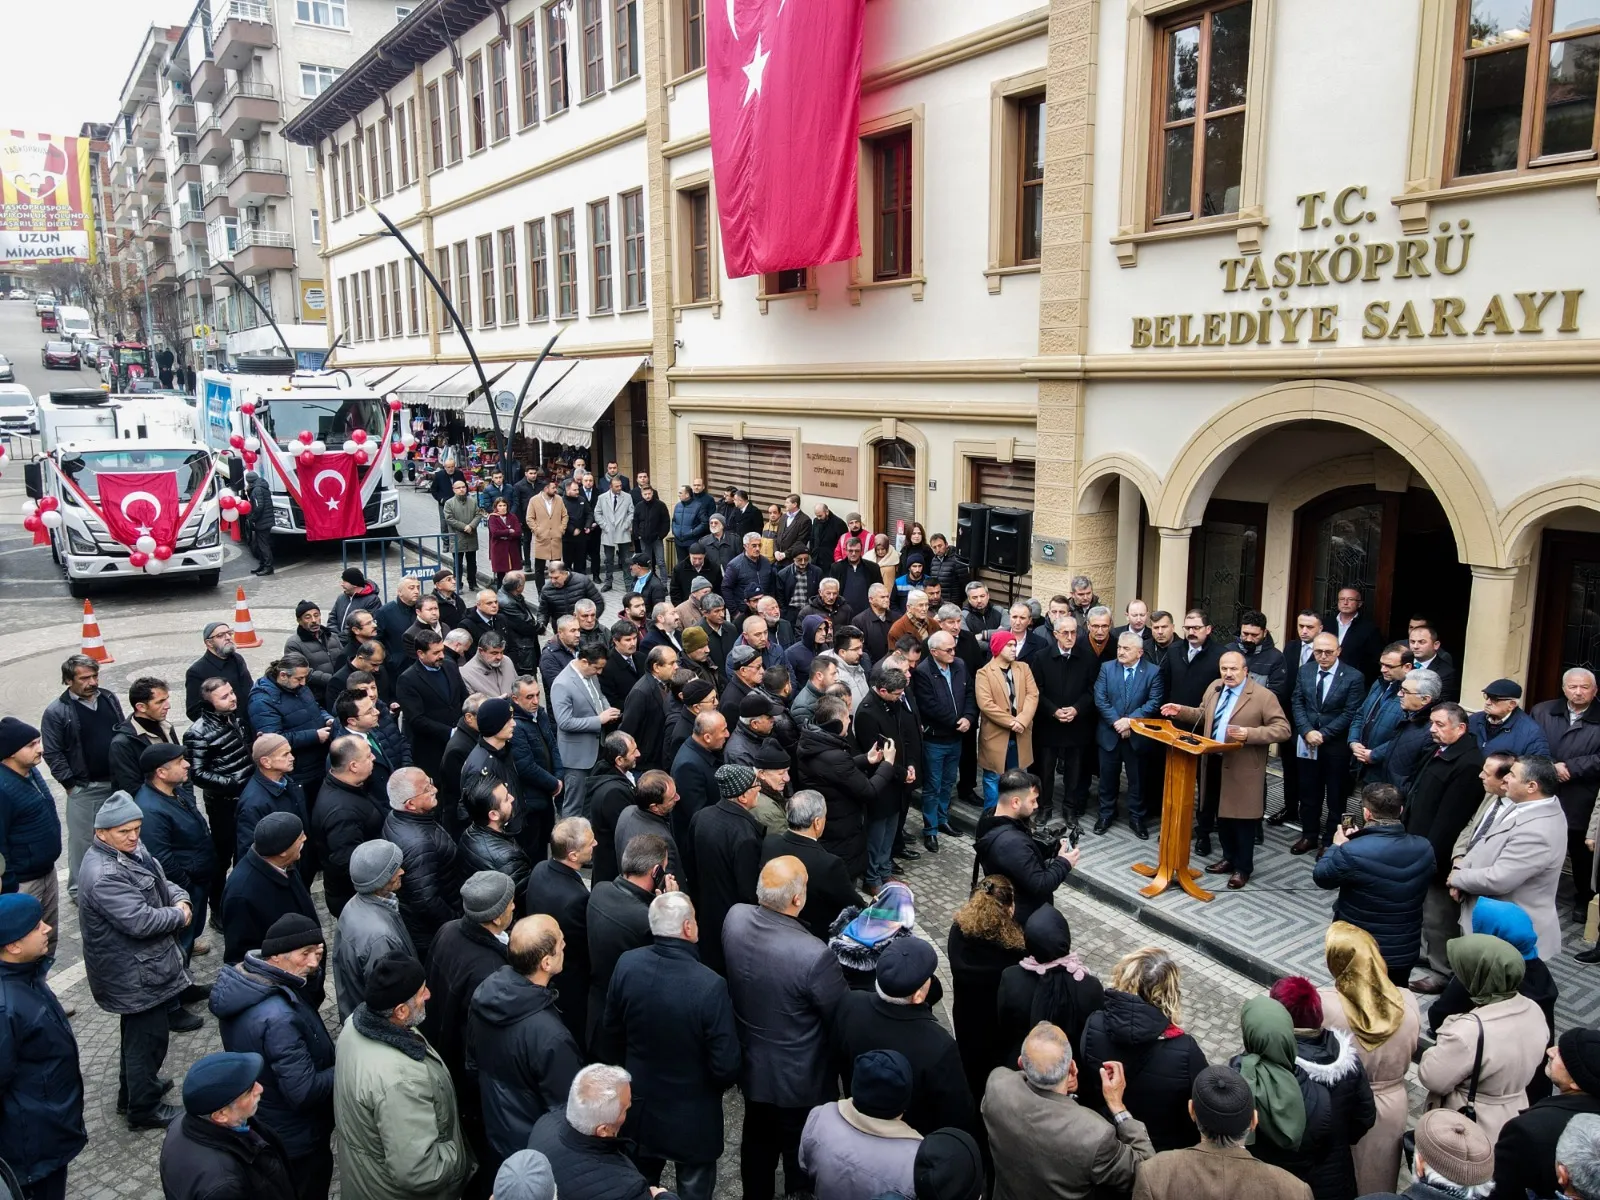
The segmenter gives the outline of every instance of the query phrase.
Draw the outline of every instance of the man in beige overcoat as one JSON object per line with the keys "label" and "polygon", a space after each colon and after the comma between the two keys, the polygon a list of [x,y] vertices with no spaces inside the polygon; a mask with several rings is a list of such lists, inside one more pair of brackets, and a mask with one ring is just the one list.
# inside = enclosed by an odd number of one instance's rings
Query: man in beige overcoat
{"label": "man in beige overcoat", "polygon": [[547,480],[541,492],[531,499],[525,517],[525,525],[531,536],[536,584],[542,589],[545,581],[547,561],[562,559],[562,537],[568,521],[567,511],[554,480]]}
{"label": "man in beige overcoat", "polygon": [[1208,685],[1199,708],[1169,703],[1161,706],[1162,715],[1213,739],[1243,744],[1236,752],[1217,755],[1204,764],[1203,787],[1220,787],[1217,830],[1223,857],[1205,868],[1208,873],[1229,874],[1228,887],[1236,890],[1246,885],[1253,871],[1255,826],[1264,814],[1266,774],[1269,747],[1290,737],[1292,729],[1275,694],[1249,677],[1245,656],[1237,651],[1227,651],[1219,661],[1220,678]]}

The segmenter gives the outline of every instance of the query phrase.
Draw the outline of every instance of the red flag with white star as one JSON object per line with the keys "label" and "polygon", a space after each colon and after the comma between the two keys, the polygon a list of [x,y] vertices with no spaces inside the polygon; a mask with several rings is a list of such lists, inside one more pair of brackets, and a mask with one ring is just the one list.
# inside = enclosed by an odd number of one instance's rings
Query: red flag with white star
{"label": "red flag with white star", "polygon": [[123,545],[132,546],[140,536],[153,536],[158,544],[173,545],[178,531],[178,518],[182,510],[176,472],[149,472],[98,473],[95,478],[98,486],[101,513],[112,536]]}
{"label": "red flag with white star", "polygon": [[362,510],[361,491],[354,456],[340,452],[329,452],[316,457],[312,465],[298,465],[297,473],[307,541],[327,540],[364,536],[366,528]]}
{"label": "red flag with white star", "polygon": [[707,0],[705,10],[711,141],[724,264],[730,278],[852,259],[861,253],[857,206],[858,119],[865,0]]}

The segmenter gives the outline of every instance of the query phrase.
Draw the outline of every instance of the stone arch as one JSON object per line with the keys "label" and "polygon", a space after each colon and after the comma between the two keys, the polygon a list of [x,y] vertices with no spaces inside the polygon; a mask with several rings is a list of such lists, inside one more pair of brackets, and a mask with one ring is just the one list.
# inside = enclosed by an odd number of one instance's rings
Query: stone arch
{"label": "stone arch", "polygon": [[1380,390],[1341,380],[1300,380],[1278,384],[1223,409],[1189,439],[1169,469],[1153,523],[1161,527],[1178,528],[1199,526],[1212,490],[1239,454],[1258,436],[1283,425],[1301,421],[1322,421],[1359,429],[1406,456],[1437,497],[1451,524],[1461,562],[1500,568],[1509,564],[1499,522],[1486,502],[1489,492],[1478,469],[1451,436],[1405,401]]}
{"label": "stone arch", "polygon": [[1589,478],[1568,478],[1539,486],[1521,495],[1509,505],[1500,516],[1500,534],[1508,552],[1514,560],[1524,559],[1532,552],[1534,540],[1546,519],[1563,509],[1584,509],[1600,512],[1600,480]]}
{"label": "stone arch", "polygon": [[1114,452],[1101,455],[1080,468],[1077,499],[1077,510],[1079,514],[1099,512],[1103,509],[1111,483],[1119,477],[1129,480],[1138,488],[1150,513],[1154,514],[1162,491],[1161,480],[1154,470],[1136,456]]}
{"label": "stone arch", "polygon": [[915,520],[927,523],[927,483],[930,467],[930,444],[927,436],[917,425],[895,418],[887,418],[863,431],[859,439],[857,508],[866,515],[875,501],[877,484],[874,446],[879,441],[904,440],[915,449]]}

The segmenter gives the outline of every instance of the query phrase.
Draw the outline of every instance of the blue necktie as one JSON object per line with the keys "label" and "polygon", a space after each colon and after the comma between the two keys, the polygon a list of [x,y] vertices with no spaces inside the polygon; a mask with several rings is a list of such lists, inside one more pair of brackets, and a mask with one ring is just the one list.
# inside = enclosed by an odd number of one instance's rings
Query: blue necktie
{"label": "blue necktie", "polygon": [[1215,713],[1212,735],[1213,740],[1222,740],[1226,727],[1226,722],[1234,702],[1236,694],[1233,689],[1229,688],[1222,691]]}

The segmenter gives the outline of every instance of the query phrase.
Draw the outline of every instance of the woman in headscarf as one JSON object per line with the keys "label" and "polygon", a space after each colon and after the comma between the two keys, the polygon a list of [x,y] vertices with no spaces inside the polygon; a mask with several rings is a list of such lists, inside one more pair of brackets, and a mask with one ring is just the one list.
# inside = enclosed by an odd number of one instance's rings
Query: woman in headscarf
{"label": "woman in headscarf", "polygon": [[[1498,937],[1512,945],[1524,958],[1524,978],[1517,991],[1538,1005],[1544,1014],[1548,1029],[1546,1047],[1554,1044],[1555,1014],[1558,987],[1548,965],[1539,957],[1537,936],[1529,914],[1518,905],[1498,899],[1480,896],[1472,909],[1473,932]],[[1453,977],[1428,1010],[1429,1030],[1436,1036],[1447,1017],[1471,1010],[1471,1001],[1459,978]],[[1530,1104],[1551,1094],[1552,1085],[1541,1066],[1525,1090]]]}
{"label": "woman in headscarf", "polygon": [[1073,1046],[1079,1046],[1087,1019],[1102,1007],[1104,991],[1101,983],[1071,950],[1071,934],[1067,918],[1052,905],[1037,909],[1025,922],[1024,935],[1028,956],[1017,965],[1006,968],[1000,979],[997,1001],[997,1016],[1004,1063],[1011,1064],[1020,1055],[1022,1043],[1031,1029],[1042,1020],[1063,1028]]}
{"label": "woman in headscarf", "polygon": [[1327,1089],[1312,1082],[1304,1069],[1297,1064],[1294,1022],[1285,1006],[1269,996],[1255,996],[1240,1009],[1243,1052],[1229,1064],[1250,1084],[1256,1107],[1257,1125],[1248,1146],[1254,1158],[1282,1168],[1310,1185],[1313,1163],[1328,1137],[1333,1107]]}
{"label": "woman in headscarf", "polygon": [[1366,930],[1339,920],[1330,926],[1325,943],[1326,962],[1334,985],[1319,990],[1324,1028],[1352,1033],[1373,1093],[1377,1121],[1352,1149],[1358,1194],[1393,1192],[1397,1186],[1402,1142],[1407,1123],[1407,1095],[1404,1080],[1419,1039],[1420,1015],[1414,995],[1394,985],[1375,941]]}
{"label": "woman in headscarf", "polygon": [[989,1072],[1000,1065],[1013,1065],[1015,1056],[1007,1060],[996,1018],[996,998],[1003,972],[1023,959],[1028,952],[1022,929],[1014,921],[1015,893],[1010,879],[992,874],[977,881],[967,902],[955,911],[947,942],[947,956],[952,977],[952,1024],[967,1081],[975,1102],[981,1100]]}
{"label": "woman in headscarf", "polygon": [[1296,1045],[1296,1064],[1313,1085],[1326,1089],[1330,1104],[1328,1135],[1314,1151],[1307,1179],[1316,1200],[1352,1200],[1365,1191],[1357,1185],[1352,1148],[1373,1126],[1377,1117],[1372,1090],[1358,1052],[1356,1041],[1350,1031],[1326,1029],[1320,995],[1312,983],[1304,977],[1292,976],[1277,980],[1268,995],[1283,1005],[1291,1017]]}
{"label": "woman in headscarf", "polygon": [[1481,1040],[1482,1056],[1477,1076],[1475,1121],[1493,1142],[1504,1123],[1527,1107],[1526,1085],[1543,1061],[1547,1037],[1545,1018],[1536,1003],[1517,992],[1524,976],[1524,958],[1511,944],[1495,936],[1474,933],[1449,941],[1446,952],[1451,969],[1464,986],[1473,1009],[1447,1018],[1440,1027],[1437,1043],[1422,1054],[1417,1078],[1429,1092],[1428,1107],[1463,1108],[1471,1089],[1475,1058]]}
{"label": "woman in headscarf", "polygon": [[1085,1023],[1081,1046],[1074,1046],[1079,1061],[1079,1102],[1105,1113],[1100,1087],[1100,1066],[1109,1061],[1123,1062],[1128,1082],[1123,1102],[1130,1113],[1144,1124],[1156,1151],[1194,1146],[1200,1137],[1188,1110],[1194,1079],[1208,1065],[1198,1042],[1181,1028],[1181,979],[1178,965],[1164,949],[1147,947],[1124,956],[1116,965],[1101,1006]]}

